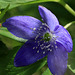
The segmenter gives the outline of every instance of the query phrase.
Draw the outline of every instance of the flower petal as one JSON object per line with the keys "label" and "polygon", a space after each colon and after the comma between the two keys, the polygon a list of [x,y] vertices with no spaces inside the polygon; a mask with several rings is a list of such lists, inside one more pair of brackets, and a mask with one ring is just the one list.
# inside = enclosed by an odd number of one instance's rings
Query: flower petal
{"label": "flower petal", "polygon": [[43,20],[50,28],[50,30],[54,30],[55,26],[58,25],[59,25],[59,23],[56,17],[51,11],[46,8],[42,6],[39,6],[39,12]]}
{"label": "flower petal", "polygon": [[71,37],[69,33],[63,26],[59,25],[59,26],[55,31],[55,36],[57,37],[56,41],[61,43],[66,49],[68,52],[71,52],[73,47],[73,45]]}
{"label": "flower petal", "polygon": [[[14,60],[14,64],[16,67],[25,66],[33,63],[47,55],[47,53],[43,54],[43,50],[41,50],[41,49],[38,45],[38,43],[35,43],[34,39],[27,41],[20,49],[16,55],[15,59]],[[36,42],[38,42],[37,40]],[[41,43],[42,43],[42,42],[41,41]]]}
{"label": "flower petal", "polygon": [[36,36],[36,33],[33,33],[35,29],[36,31],[40,26],[41,24],[42,26],[42,22],[35,18],[28,16],[16,16],[12,17],[6,20],[7,21],[2,24],[4,27],[8,27],[7,28],[10,32],[16,36],[21,38],[28,39],[32,38]]}
{"label": "flower petal", "polygon": [[54,48],[54,51],[49,53],[48,56],[48,61],[47,59],[48,63],[48,66],[53,75],[64,75],[65,71],[66,71],[67,65],[68,54],[64,47],[59,43],[57,43],[57,47],[59,48]]}

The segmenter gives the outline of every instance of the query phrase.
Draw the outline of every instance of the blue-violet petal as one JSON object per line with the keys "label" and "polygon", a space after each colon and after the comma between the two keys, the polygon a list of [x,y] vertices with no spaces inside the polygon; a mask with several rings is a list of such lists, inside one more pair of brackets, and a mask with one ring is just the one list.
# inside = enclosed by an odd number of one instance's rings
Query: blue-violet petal
{"label": "blue-violet petal", "polygon": [[28,16],[15,16],[13,17],[12,17],[6,20],[7,21],[2,24],[4,27],[8,27],[7,28],[10,32],[16,36],[21,38],[28,39],[34,38],[34,37],[38,34],[33,32],[38,29],[40,26],[41,24],[42,26],[42,22],[35,18]]}
{"label": "blue-violet petal", "polygon": [[[14,64],[16,67],[25,66],[33,63],[47,55],[47,53],[43,54],[43,49],[42,51],[39,45],[38,47],[38,42],[39,38],[36,42],[35,44],[35,39],[30,39],[32,40],[28,40],[20,49],[17,53],[15,59],[14,60]],[[41,42],[40,42],[41,44],[43,43]]]}
{"label": "blue-violet petal", "polygon": [[58,30],[55,30],[55,36],[57,37],[56,40],[58,42],[59,42],[65,47],[66,51],[71,52],[72,51],[73,45],[71,37],[69,33],[63,26],[59,25],[60,26],[56,29]]}
{"label": "blue-violet petal", "polygon": [[56,26],[59,25],[58,19],[56,17],[51,11],[46,8],[42,6],[39,6],[38,10],[39,8],[39,12],[44,22],[49,26],[51,31],[53,31]]}
{"label": "blue-violet petal", "polygon": [[48,66],[53,75],[64,75],[65,72],[67,68],[67,64],[68,54],[64,47],[64,46],[59,43],[57,43],[57,48],[54,48],[54,50],[48,54],[48,60],[47,58],[48,64]]}

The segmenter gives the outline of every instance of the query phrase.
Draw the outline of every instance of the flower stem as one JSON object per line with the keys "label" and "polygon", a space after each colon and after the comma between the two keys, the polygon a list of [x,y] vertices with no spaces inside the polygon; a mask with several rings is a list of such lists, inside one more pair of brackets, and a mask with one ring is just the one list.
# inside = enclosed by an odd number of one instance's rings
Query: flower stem
{"label": "flower stem", "polygon": [[67,10],[74,16],[75,16],[75,11],[67,4],[62,0],[60,0],[58,3],[60,4]]}
{"label": "flower stem", "polygon": [[64,26],[65,30],[66,29],[72,25],[75,24],[75,21],[73,21]]}

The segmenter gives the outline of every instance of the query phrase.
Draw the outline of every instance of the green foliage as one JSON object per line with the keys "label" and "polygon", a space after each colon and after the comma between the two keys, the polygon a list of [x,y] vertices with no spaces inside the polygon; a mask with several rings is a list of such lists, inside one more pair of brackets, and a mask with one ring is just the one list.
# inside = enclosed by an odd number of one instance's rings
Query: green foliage
{"label": "green foliage", "polygon": [[2,35],[3,36],[11,39],[14,40],[21,42],[26,42],[26,40],[22,38],[17,37],[10,33],[5,27],[1,27],[0,30],[0,35]]}
{"label": "green foliage", "polygon": [[[75,60],[75,20],[74,22],[75,18],[75,11],[72,9],[75,9],[75,0],[0,0],[0,23],[3,23],[5,20],[6,19],[12,16],[19,15],[30,15],[39,19],[41,19],[41,17],[39,15],[38,8],[37,10],[38,5],[42,5],[46,7],[52,11],[57,17],[59,20],[60,24],[64,26],[66,24],[65,28],[68,28],[68,30],[70,33],[72,37],[73,40],[74,38],[73,43],[73,50],[70,54],[69,52],[68,67],[68,69],[65,75],[74,75],[75,73],[75,62],[74,64]],[[43,60],[38,61],[35,63],[31,65],[23,67],[15,67],[14,64],[14,58],[16,54],[19,49],[27,40],[20,38],[17,37],[10,33],[5,27],[1,27],[0,30],[0,75],[31,75],[37,71],[39,70],[42,71],[40,70],[46,63],[47,65],[47,59],[45,58],[41,59]],[[41,75],[41,74],[44,75],[52,75],[48,67],[47,70],[40,74]],[[52,3],[54,2],[59,2],[57,3]],[[69,6],[70,4],[71,6],[71,7]],[[31,5],[32,4],[34,5]],[[11,10],[8,10],[9,9]],[[69,11],[66,11],[67,10]]]}
{"label": "green foliage", "polygon": [[71,53],[70,52],[68,56],[69,56],[68,62],[68,66],[70,70],[74,73],[75,73],[75,38],[73,41],[73,51]]}
{"label": "green foliage", "polygon": [[44,70],[44,73],[41,75],[52,75],[52,74],[49,69],[48,67],[45,72]]}
{"label": "green foliage", "polygon": [[66,25],[65,24],[65,29],[66,27],[68,31],[69,29],[70,34],[71,32],[72,34],[71,33],[72,39],[75,39],[75,34],[74,36],[75,32],[75,21],[73,21],[71,22]]}
{"label": "green foliage", "polygon": [[1,27],[0,30],[0,40],[4,43],[5,43],[8,48],[11,48],[22,45],[23,42],[24,44],[27,40],[20,38],[17,37],[10,33],[5,27]]}
{"label": "green foliage", "polygon": [[0,16],[0,19],[2,19],[8,9],[10,5],[9,5],[4,9],[4,12],[3,10]]}
{"label": "green foliage", "polygon": [[0,58],[4,53],[5,55],[8,51],[8,48],[5,46],[6,45],[1,42],[3,41],[0,41]]}
{"label": "green foliage", "polygon": [[[14,58],[16,54],[20,47],[16,47],[9,51],[5,46],[2,47],[5,47],[1,49],[1,46],[0,49],[1,51],[4,50],[6,51],[3,51],[7,53],[5,54],[3,54],[1,58],[0,56],[0,75],[32,75],[34,72],[39,70],[40,69],[47,63],[46,58],[44,58],[41,60],[40,60],[33,64],[28,66],[22,67],[15,67],[14,64]],[[3,43],[2,45],[4,45]],[[3,52],[2,51],[2,53],[3,53]]]}
{"label": "green foliage", "polygon": [[1,0],[0,3],[1,8],[0,9],[6,8],[4,7],[8,5],[6,4],[10,4],[10,9],[18,6],[24,5],[37,3],[46,2],[58,2],[60,4],[67,10],[74,16],[75,16],[75,11],[70,7],[68,6],[70,5],[66,4],[63,0],[20,0],[22,1],[18,0],[16,1],[12,0],[8,0],[4,1],[6,0]]}
{"label": "green foliage", "polygon": [[0,0],[0,5],[1,9],[4,9],[9,3],[10,5],[10,9],[24,4],[24,5],[36,3],[45,2],[52,1],[56,2],[60,0],[15,0],[17,1],[13,0]]}

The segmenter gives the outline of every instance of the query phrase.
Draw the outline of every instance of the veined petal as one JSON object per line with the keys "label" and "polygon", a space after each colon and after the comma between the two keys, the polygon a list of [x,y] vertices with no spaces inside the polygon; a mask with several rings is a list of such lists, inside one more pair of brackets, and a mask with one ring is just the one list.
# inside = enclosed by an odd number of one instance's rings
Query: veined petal
{"label": "veined petal", "polygon": [[43,21],[51,28],[49,29],[53,31],[56,25],[59,25],[58,19],[56,17],[51,11],[46,8],[42,6],[39,6],[39,12],[43,20]]}
{"label": "veined petal", "polygon": [[59,25],[60,26],[56,29],[58,30],[55,30],[55,36],[57,37],[56,40],[58,42],[59,42],[65,47],[66,51],[71,52],[72,51],[73,45],[71,37],[69,33],[63,26]]}
{"label": "veined petal", "polygon": [[12,17],[6,20],[7,21],[2,24],[4,27],[8,27],[7,28],[10,32],[16,36],[21,38],[28,39],[35,37],[37,34],[33,32],[36,30],[40,27],[41,24],[42,26],[42,22],[35,18],[28,16],[16,16]]}
{"label": "veined petal", "polygon": [[64,75],[65,72],[67,68],[67,64],[68,54],[64,47],[64,46],[59,43],[57,43],[57,48],[54,48],[54,50],[48,54],[48,60],[47,58],[48,64],[48,66],[53,75]]}
{"label": "veined petal", "polygon": [[[14,64],[16,67],[25,66],[33,63],[47,55],[47,53],[43,54],[43,49],[42,51],[39,45],[38,47],[38,43],[37,43],[36,44],[34,39],[30,40],[28,40],[20,49],[16,55],[15,59],[14,60]],[[35,41],[37,42],[39,41]],[[42,42],[41,41],[41,43],[42,43]]]}

